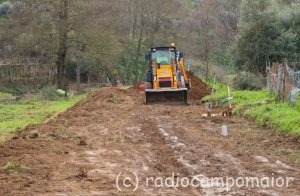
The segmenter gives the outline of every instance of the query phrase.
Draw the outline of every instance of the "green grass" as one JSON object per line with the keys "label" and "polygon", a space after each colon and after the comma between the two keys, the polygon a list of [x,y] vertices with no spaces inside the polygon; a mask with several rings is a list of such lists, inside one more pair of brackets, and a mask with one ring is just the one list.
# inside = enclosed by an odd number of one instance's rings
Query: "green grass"
{"label": "green grass", "polygon": [[123,85],[119,88],[124,89],[125,89],[125,90],[133,86],[124,85],[123,87]]}
{"label": "green grass", "polygon": [[8,162],[2,167],[2,171],[3,170],[7,172],[16,172],[24,170],[29,169],[28,167],[23,164],[16,164],[9,162]]}
{"label": "green grass", "polygon": [[3,140],[3,135],[8,134],[15,131],[24,129],[27,125],[34,124],[38,124],[42,122],[47,118],[57,112],[65,110],[86,97],[86,95],[80,95],[68,98],[64,98],[57,100],[53,101],[41,100],[30,100],[11,103],[0,103],[0,140]]}
{"label": "green grass", "polygon": [[4,18],[0,17],[0,28],[4,23],[5,18],[4,20]]}
{"label": "green grass", "polygon": [[[284,132],[288,132],[292,134],[297,137],[300,137],[300,103],[299,98],[297,103],[293,105],[286,102],[282,102],[276,103],[274,96],[265,90],[257,91],[251,91],[231,89],[231,96],[234,98],[230,101],[234,104],[234,108],[233,113],[240,114],[249,119],[254,120],[258,124],[265,127],[269,127],[275,130]],[[212,101],[214,105],[221,106],[225,104],[220,102],[220,100],[224,100],[224,98],[228,97],[227,86],[218,83],[214,84],[210,81],[209,85],[215,88],[217,92],[212,95],[207,96],[203,98],[203,101]],[[265,104],[254,104],[266,99],[271,103]]]}
{"label": "green grass", "polygon": [[292,134],[297,136],[300,137],[300,104],[298,105],[291,105],[288,103],[273,103],[275,102],[268,104],[249,108],[243,112],[243,115],[248,118],[255,120],[259,125],[273,128],[275,130],[292,133]]}
{"label": "green grass", "polygon": [[13,96],[11,94],[7,93],[0,92],[0,101],[3,101],[8,100],[13,98]]}

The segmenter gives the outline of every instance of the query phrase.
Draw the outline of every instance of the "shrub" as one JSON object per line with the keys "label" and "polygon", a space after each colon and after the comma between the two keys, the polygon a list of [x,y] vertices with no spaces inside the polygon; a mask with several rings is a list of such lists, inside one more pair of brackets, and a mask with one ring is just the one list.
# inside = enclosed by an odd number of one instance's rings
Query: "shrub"
{"label": "shrub", "polygon": [[7,87],[3,89],[2,88],[2,92],[10,94],[17,96],[21,95],[25,93],[26,93],[26,89],[21,87],[13,86],[9,87]]}
{"label": "shrub", "polygon": [[2,17],[8,15],[12,7],[12,5],[9,1],[5,1],[7,2],[2,2],[4,3],[0,4],[0,17]]}
{"label": "shrub", "polygon": [[263,88],[264,87],[262,79],[254,74],[249,72],[248,72],[243,71],[239,73],[234,80],[234,87],[241,90],[259,90]]}
{"label": "shrub", "polygon": [[47,87],[43,87],[41,90],[42,98],[48,100],[56,100],[60,98],[61,97],[57,94],[55,86],[45,86]]}

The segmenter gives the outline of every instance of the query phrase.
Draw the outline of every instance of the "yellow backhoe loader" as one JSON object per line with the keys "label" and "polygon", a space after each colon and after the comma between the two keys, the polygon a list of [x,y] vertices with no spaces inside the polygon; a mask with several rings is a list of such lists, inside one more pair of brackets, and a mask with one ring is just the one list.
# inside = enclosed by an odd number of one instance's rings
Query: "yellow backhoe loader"
{"label": "yellow backhoe loader", "polygon": [[188,95],[188,91],[191,87],[190,81],[187,77],[185,70],[184,63],[184,53],[177,51],[176,47],[172,43],[172,46],[166,47],[158,47],[152,48],[146,55],[146,59],[149,63],[149,69],[147,72],[145,87],[145,100],[146,104],[153,103],[164,103],[187,104]]}

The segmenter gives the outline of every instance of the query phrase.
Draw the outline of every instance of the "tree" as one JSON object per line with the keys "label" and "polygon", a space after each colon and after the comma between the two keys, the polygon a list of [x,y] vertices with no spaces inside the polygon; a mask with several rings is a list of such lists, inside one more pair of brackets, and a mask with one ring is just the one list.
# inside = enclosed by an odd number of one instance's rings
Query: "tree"
{"label": "tree", "polygon": [[208,70],[209,58],[209,54],[215,50],[215,46],[216,46],[218,42],[216,38],[217,38],[217,33],[216,29],[219,24],[217,18],[215,14],[218,13],[214,10],[218,9],[217,2],[214,0],[210,1],[206,0],[207,1],[201,1],[198,5],[191,20],[190,21],[190,28],[197,33],[197,50],[199,53],[198,55],[204,60],[205,64],[205,78],[208,79]]}
{"label": "tree", "polygon": [[[0,33],[0,41],[10,50],[6,52],[13,58],[24,58],[33,55],[47,59],[47,64],[56,64],[57,70],[56,84],[58,88],[65,88],[66,76],[65,70],[66,66],[66,61],[73,58],[81,62],[78,66],[87,66],[91,67],[106,64],[115,57],[114,52],[111,52],[111,47],[120,48],[115,45],[116,41],[109,38],[115,36],[112,32],[113,27],[107,28],[102,28],[112,21],[105,21],[110,17],[102,15],[109,12],[99,12],[95,11],[95,7],[106,11],[107,1],[90,1],[88,2],[76,0],[58,0],[48,1],[28,0],[23,2],[17,1],[13,1],[13,8],[6,21],[3,29]],[[117,54],[120,49],[115,49]],[[85,60],[89,58],[96,60]],[[93,18],[96,20],[89,20]]]}
{"label": "tree", "polygon": [[69,0],[61,0],[59,4],[58,21],[57,27],[58,33],[58,48],[56,61],[57,71],[57,88],[63,89],[67,90],[65,86],[65,66],[67,53],[68,47],[68,36],[69,26],[68,22],[69,18]]}
{"label": "tree", "polygon": [[280,13],[290,13],[289,7],[280,5],[271,0],[259,1],[261,0],[255,0],[253,1],[243,1],[242,10],[241,27],[235,53],[235,63],[238,69],[245,69],[249,71],[264,73],[265,71],[265,64],[267,60],[280,62],[285,58],[290,59],[294,59],[297,49],[296,45],[297,41],[297,33],[292,30],[290,21],[294,21],[292,17],[288,17],[285,23],[284,16]]}
{"label": "tree", "polygon": [[[118,25],[117,29],[124,34],[119,36],[122,38],[122,47],[124,48],[123,59],[120,68],[122,71],[123,80],[127,83],[137,82],[137,81],[141,80],[145,73],[146,65],[144,58],[144,54],[148,48],[160,45],[168,45],[174,42],[176,31],[173,24],[172,18],[175,18],[178,13],[180,3],[176,0],[159,0],[155,1],[139,0],[126,0],[118,3],[117,7],[121,6],[117,23]],[[122,8],[126,7],[126,9]]]}
{"label": "tree", "polygon": [[69,49],[72,47],[71,32],[79,31],[78,26],[75,24],[80,22],[80,7],[82,7],[82,3],[77,0],[57,0],[49,1],[27,0],[25,1],[13,1],[13,7],[10,15],[5,24],[5,30],[1,32],[3,33],[2,39],[5,45],[10,46],[10,51],[9,52],[14,58],[20,56],[20,57],[35,56],[44,57],[48,59],[48,63],[54,62],[57,67],[57,76],[56,83],[58,88],[65,89],[65,64]]}

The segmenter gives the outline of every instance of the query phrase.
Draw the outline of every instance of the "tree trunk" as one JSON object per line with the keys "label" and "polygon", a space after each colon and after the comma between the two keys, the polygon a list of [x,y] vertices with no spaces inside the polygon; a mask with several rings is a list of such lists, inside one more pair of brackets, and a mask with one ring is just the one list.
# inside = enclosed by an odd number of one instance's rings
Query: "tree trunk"
{"label": "tree trunk", "polygon": [[206,10],[206,21],[205,38],[205,47],[204,45],[205,49],[205,60],[206,64],[205,69],[205,77],[206,81],[208,81],[209,69],[209,54],[210,50],[209,31],[208,26],[209,28],[209,23],[208,10]]}
{"label": "tree trunk", "polygon": [[80,91],[80,76],[81,70],[80,69],[80,65],[77,65],[76,70],[76,87],[77,91]]}
{"label": "tree trunk", "polygon": [[140,29],[138,42],[136,55],[135,62],[135,69],[134,82],[137,82],[139,79],[139,67],[140,69],[139,62],[140,64],[139,59],[141,51],[142,38],[143,38],[145,22],[144,21],[144,16],[142,12],[141,17],[141,29]]}
{"label": "tree trunk", "polygon": [[132,83],[131,82],[131,70],[130,66],[131,50],[128,48],[130,48],[131,32],[134,25],[131,23],[132,5],[132,0],[129,0],[128,7],[128,16],[129,20],[128,23],[129,29],[127,33],[127,41],[126,46],[127,50],[124,56],[124,61],[125,65],[124,76],[123,78],[125,83],[128,84]]}
{"label": "tree trunk", "polygon": [[90,84],[90,69],[88,69],[87,76],[87,83]]}
{"label": "tree trunk", "polygon": [[208,57],[209,50],[208,43],[208,38],[207,33],[205,39],[204,43],[205,41],[205,47],[204,45],[205,49],[204,53],[205,57],[204,55],[205,61],[205,80],[208,81],[209,66]]}
{"label": "tree trunk", "polygon": [[[131,74],[129,62],[131,57],[130,58],[131,54],[130,56],[130,51],[127,51],[126,54],[125,59],[124,57],[125,63],[125,74],[124,79],[125,77],[125,83],[130,84],[131,82]],[[127,48],[129,48],[129,43],[128,46]]]}
{"label": "tree trunk", "polygon": [[57,55],[56,63],[57,69],[57,88],[66,90],[65,87],[65,64],[67,52],[67,34],[68,30],[67,30],[68,10],[68,0],[62,0],[60,3],[58,24],[59,44]]}

